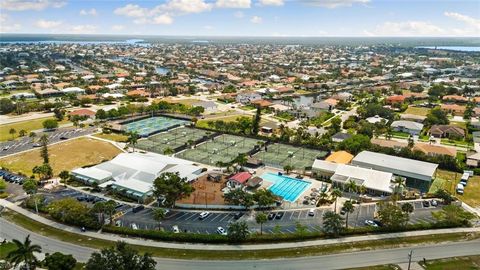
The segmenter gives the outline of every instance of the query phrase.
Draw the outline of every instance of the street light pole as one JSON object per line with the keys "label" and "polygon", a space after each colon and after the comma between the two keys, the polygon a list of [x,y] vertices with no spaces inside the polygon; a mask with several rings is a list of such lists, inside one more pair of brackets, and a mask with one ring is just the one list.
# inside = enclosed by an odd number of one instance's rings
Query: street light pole
{"label": "street light pole", "polygon": [[411,261],[413,252],[413,250],[411,250],[408,255],[409,260],[408,265],[408,270],[410,270]]}

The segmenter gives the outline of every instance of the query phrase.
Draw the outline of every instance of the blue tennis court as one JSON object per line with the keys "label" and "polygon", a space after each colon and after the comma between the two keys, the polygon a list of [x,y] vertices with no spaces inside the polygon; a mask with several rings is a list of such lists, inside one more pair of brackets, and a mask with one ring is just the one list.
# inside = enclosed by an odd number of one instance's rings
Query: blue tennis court
{"label": "blue tennis court", "polygon": [[306,181],[272,173],[265,173],[260,177],[265,180],[274,183],[269,188],[269,190],[276,195],[280,196],[286,201],[292,202],[296,201],[301,194],[311,185],[311,182]]}
{"label": "blue tennis court", "polygon": [[163,131],[188,123],[188,121],[178,119],[159,116],[155,116],[157,117],[152,117],[124,124],[123,125],[125,132],[136,132],[142,137],[146,137],[153,134],[158,132]]}

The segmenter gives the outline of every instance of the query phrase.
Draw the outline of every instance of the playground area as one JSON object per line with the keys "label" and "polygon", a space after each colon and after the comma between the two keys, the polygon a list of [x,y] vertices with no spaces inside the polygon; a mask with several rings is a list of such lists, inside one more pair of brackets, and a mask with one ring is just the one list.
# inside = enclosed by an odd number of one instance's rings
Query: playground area
{"label": "playground area", "polygon": [[275,143],[264,148],[259,152],[254,155],[257,158],[262,160],[264,164],[268,166],[282,169],[284,166],[288,165],[292,166],[295,170],[303,170],[308,167],[311,167],[315,159],[319,158],[323,159],[328,153],[324,151],[317,150],[283,144]]}
{"label": "playground area", "polygon": [[219,181],[214,181],[209,179],[207,175],[204,175],[192,183],[192,185],[196,190],[188,197],[177,201],[177,204],[186,204],[209,205],[224,205],[225,203],[222,190],[225,186],[226,178],[222,177]]}
{"label": "playground area", "polygon": [[252,150],[263,141],[255,139],[225,134],[223,134],[198,145],[192,149],[188,149],[176,155],[176,157],[186,159],[195,162],[217,166],[219,162],[227,163],[230,162],[240,154],[246,154]]}
{"label": "playground area", "polygon": [[192,145],[201,139],[211,134],[211,132],[203,130],[184,127],[177,127],[179,128],[172,129],[168,131],[156,134],[144,139],[139,140],[136,147],[140,149],[161,154],[164,154],[167,149],[175,150],[179,147],[183,146]]}
{"label": "playground area", "polygon": [[138,133],[142,137],[147,137],[153,134],[170,129],[177,126],[184,125],[189,121],[172,118],[160,116],[154,116],[156,117],[151,117],[126,123],[121,123],[122,129],[126,132],[134,132]]}

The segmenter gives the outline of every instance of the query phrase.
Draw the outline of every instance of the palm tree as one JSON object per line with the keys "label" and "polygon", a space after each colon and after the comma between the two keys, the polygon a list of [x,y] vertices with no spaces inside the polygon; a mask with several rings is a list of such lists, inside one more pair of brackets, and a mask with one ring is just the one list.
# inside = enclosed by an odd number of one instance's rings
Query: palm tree
{"label": "palm tree", "polygon": [[346,220],[345,227],[348,228],[348,224],[349,214],[354,212],[355,207],[354,207],[353,203],[349,200],[347,201],[345,201],[342,208],[346,213]]}
{"label": "palm tree", "polygon": [[28,270],[33,269],[38,262],[37,258],[35,257],[34,252],[41,253],[41,246],[37,245],[32,245],[30,238],[29,239],[30,235],[28,235],[23,243],[16,239],[11,240],[15,244],[15,249],[9,252],[6,258],[9,262],[13,263],[15,267],[16,267],[23,262],[26,266],[24,268]]}
{"label": "palm tree", "polygon": [[[410,203],[404,203],[401,207],[401,209],[403,212],[408,214],[409,216],[414,210],[414,206]],[[407,221],[408,223],[408,220]]]}
{"label": "palm tree", "polygon": [[394,193],[397,194],[401,194],[403,190],[404,187],[406,187],[405,178],[398,176],[396,176],[392,182],[395,184],[395,189]]}
{"label": "palm tree", "polygon": [[137,132],[131,132],[130,134],[129,132],[129,136],[127,140],[127,141],[131,146],[132,144],[133,152],[135,152],[135,145],[137,144],[139,137],[139,136]]}
{"label": "palm tree", "polygon": [[357,189],[357,185],[353,180],[349,180],[346,185],[346,187],[351,195],[350,194],[350,199],[352,198],[353,192],[355,192]]}
{"label": "palm tree", "polygon": [[335,200],[334,212],[336,213],[337,205],[337,199],[342,196],[342,194],[341,190],[340,190],[336,188],[334,188],[331,193],[332,198]]}
{"label": "palm tree", "polygon": [[67,182],[70,177],[70,173],[68,171],[64,170],[60,172],[59,176],[62,180],[64,184],[65,187],[67,184]]}
{"label": "palm tree", "polygon": [[260,234],[263,234],[263,225],[268,219],[266,214],[264,213],[258,213],[255,218],[257,224],[260,224]]}
{"label": "palm tree", "polygon": [[161,221],[165,218],[166,214],[166,213],[165,209],[161,208],[155,208],[153,211],[153,218],[157,221],[159,222],[159,229],[160,227]]}
{"label": "palm tree", "polygon": [[17,131],[13,128],[12,127],[9,131],[9,134],[12,135],[12,140],[13,140],[15,135]]}
{"label": "palm tree", "polygon": [[33,143],[35,139],[36,135],[36,133],[32,131],[32,132],[29,133],[29,136],[31,140],[31,143]]}
{"label": "palm tree", "polygon": [[323,216],[323,229],[325,233],[336,237],[339,235],[342,230],[342,227],[343,219],[340,215],[336,213],[331,211],[327,211]]}
{"label": "palm tree", "polygon": [[165,155],[171,155],[175,153],[175,152],[172,148],[168,147],[163,151],[164,156]]}
{"label": "palm tree", "polygon": [[[363,184],[359,186],[358,187],[358,191],[360,194],[361,195],[365,194],[367,192],[367,188]],[[358,204],[359,210],[362,202],[362,199],[360,198],[358,201]],[[356,219],[357,223],[358,221],[360,211],[361,210],[357,211],[357,215]]]}

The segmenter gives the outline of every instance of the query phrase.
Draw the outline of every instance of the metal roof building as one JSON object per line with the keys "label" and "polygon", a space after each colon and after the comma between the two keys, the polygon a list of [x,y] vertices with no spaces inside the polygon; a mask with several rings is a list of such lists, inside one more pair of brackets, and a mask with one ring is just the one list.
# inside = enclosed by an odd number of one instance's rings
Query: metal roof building
{"label": "metal roof building", "polygon": [[[409,185],[409,180],[414,180],[413,186],[417,187],[423,190],[430,185],[431,181],[435,176],[438,164],[415,160],[368,151],[362,151],[352,160],[352,164],[355,165],[366,168],[370,168],[391,173],[400,176],[407,178],[407,185]],[[418,183],[418,180],[428,183],[426,186],[425,183]]]}

